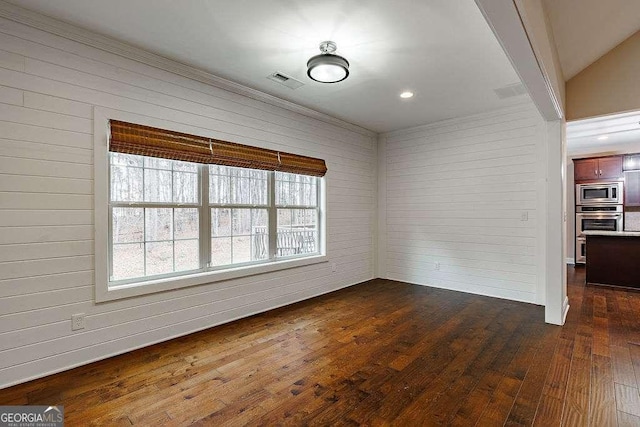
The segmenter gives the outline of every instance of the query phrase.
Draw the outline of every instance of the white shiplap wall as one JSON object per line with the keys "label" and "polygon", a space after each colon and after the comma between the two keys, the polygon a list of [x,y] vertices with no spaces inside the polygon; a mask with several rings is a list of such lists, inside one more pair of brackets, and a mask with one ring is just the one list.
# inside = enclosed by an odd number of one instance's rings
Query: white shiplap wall
{"label": "white shiplap wall", "polygon": [[[535,303],[543,303],[543,280],[540,276],[539,218],[543,213],[540,208],[540,184],[544,177],[540,163],[545,145],[543,121],[533,104],[528,103],[500,111],[451,120],[431,125],[384,134],[379,137],[379,176],[380,207],[386,215],[379,221],[380,247],[383,252],[378,255],[381,276],[407,282]],[[529,219],[522,221],[524,213]]]}
{"label": "white shiplap wall", "polygon": [[[0,388],[75,366],[354,284],[373,278],[376,185],[375,181],[376,155],[375,136],[368,131],[231,92],[0,17]],[[100,107],[166,120],[194,130],[213,132],[221,139],[324,158],[328,166],[328,255],[331,262],[239,279],[105,303],[94,304],[93,191],[93,107]],[[70,318],[73,313],[86,313],[86,329],[72,332]]]}

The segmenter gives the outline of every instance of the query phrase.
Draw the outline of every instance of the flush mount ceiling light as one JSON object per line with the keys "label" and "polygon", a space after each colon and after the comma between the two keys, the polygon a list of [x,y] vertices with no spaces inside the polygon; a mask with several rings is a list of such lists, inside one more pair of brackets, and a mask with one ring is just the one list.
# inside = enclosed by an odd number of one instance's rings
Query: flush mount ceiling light
{"label": "flush mount ceiling light", "polygon": [[341,56],[334,54],[337,48],[336,43],[331,41],[323,41],[319,46],[321,54],[314,56],[308,60],[307,65],[308,70],[307,73],[311,79],[322,83],[336,83],[345,80],[349,74],[349,62]]}
{"label": "flush mount ceiling light", "polygon": [[410,91],[405,91],[400,94],[401,99],[402,98],[405,99],[412,98],[414,95],[414,93]]}
{"label": "flush mount ceiling light", "polygon": [[607,140],[609,137],[605,135],[601,136],[600,136],[596,139],[601,140]]}

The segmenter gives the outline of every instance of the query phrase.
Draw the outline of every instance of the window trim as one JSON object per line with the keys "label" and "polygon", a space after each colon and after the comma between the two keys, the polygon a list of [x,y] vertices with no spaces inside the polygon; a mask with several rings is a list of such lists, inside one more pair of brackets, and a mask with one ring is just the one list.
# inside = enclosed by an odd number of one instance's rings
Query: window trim
{"label": "window trim", "polygon": [[[95,302],[103,302],[223,281],[327,262],[326,247],[326,179],[319,178],[318,234],[319,248],[318,255],[282,257],[248,265],[228,266],[223,269],[206,270],[113,285],[109,285],[110,220],[109,195],[110,188],[109,173],[110,164],[108,147],[109,119],[138,123],[142,125],[163,128],[177,132],[193,132],[189,126],[121,111],[94,106],[94,206],[95,242],[94,246],[95,260]],[[215,133],[198,128],[198,133],[211,133],[205,137],[217,138]],[[203,194],[208,188],[203,181],[200,186],[200,190]],[[269,214],[270,219],[277,222],[277,216]],[[205,195],[201,194],[200,204],[204,202]],[[274,202],[269,209],[277,209]],[[274,252],[275,246],[269,245]],[[199,174],[205,179],[204,174]],[[203,206],[202,213],[206,210]]]}

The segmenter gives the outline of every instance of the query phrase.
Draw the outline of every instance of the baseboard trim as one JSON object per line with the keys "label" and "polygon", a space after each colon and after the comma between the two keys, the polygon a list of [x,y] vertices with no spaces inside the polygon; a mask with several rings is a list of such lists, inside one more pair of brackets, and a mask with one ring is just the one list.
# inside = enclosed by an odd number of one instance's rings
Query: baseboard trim
{"label": "baseboard trim", "polygon": [[493,293],[470,289],[463,289],[441,286],[395,278],[393,277],[388,277],[384,279],[408,284],[429,287],[438,289],[449,290],[449,291],[465,293],[512,301],[537,305],[543,305],[536,302],[535,299],[535,294],[531,293],[532,298],[528,298],[519,297],[506,290],[494,292]]}
{"label": "baseboard trim", "polygon": [[566,260],[566,264],[571,265],[575,265],[575,259],[573,258],[567,257]]}
{"label": "baseboard trim", "polygon": [[564,301],[563,304],[563,315],[562,322],[563,326],[565,324],[567,315],[570,307],[569,302],[568,296],[566,296]]}

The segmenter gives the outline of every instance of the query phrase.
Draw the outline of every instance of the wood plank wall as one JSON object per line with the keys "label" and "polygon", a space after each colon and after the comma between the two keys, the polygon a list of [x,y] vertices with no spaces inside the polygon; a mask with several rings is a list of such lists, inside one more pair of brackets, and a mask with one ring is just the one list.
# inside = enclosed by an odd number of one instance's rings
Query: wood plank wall
{"label": "wood plank wall", "polygon": [[379,154],[385,176],[379,203],[386,206],[386,220],[380,227],[383,251],[381,264],[385,264],[386,278],[449,289],[534,303],[544,303],[540,290],[542,278],[538,272],[541,261],[537,248],[540,243],[538,223],[540,188],[540,180],[545,180],[540,165],[545,138],[542,119],[531,102],[499,111],[446,121],[437,124],[380,135]]}
{"label": "wood plank wall", "polygon": [[[224,90],[5,19],[0,19],[0,388],[258,312],[371,279],[373,275],[374,252],[376,147],[374,134],[351,126],[330,123],[281,107]],[[215,131],[221,139],[324,158],[328,166],[328,263],[94,305],[93,192],[93,110],[96,106],[148,116],[185,125],[195,133],[199,130]],[[86,313],[86,329],[72,332],[70,319],[73,313]],[[331,264],[338,265],[333,274]]]}

